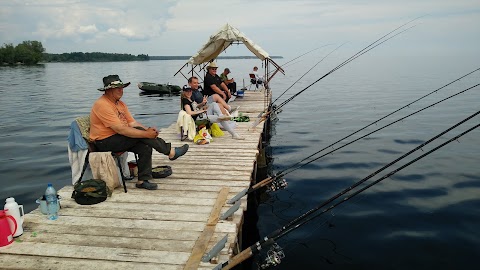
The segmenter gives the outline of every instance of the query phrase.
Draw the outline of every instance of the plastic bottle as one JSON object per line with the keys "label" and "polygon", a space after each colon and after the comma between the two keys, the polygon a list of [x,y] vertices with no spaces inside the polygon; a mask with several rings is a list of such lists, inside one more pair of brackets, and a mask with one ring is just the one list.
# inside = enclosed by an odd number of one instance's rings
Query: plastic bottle
{"label": "plastic bottle", "polygon": [[[23,226],[24,216],[23,205],[18,205],[14,198],[12,197],[6,199],[6,203],[4,207],[5,212],[7,216],[12,216],[15,220],[17,224],[17,229],[14,234],[13,237],[17,237],[23,234]],[[12,220],[8,220],[12,232],[14,231],[15,225]]]}
{"label": "plastic bottle", "polygon": [[58,204],[57,193],[55,189],[53,187],[51,183],[48,183],[48,186],[45,192],[45,196],[47,205],[47,215],[48,219],[52,220],[56,220],[58,217]]}

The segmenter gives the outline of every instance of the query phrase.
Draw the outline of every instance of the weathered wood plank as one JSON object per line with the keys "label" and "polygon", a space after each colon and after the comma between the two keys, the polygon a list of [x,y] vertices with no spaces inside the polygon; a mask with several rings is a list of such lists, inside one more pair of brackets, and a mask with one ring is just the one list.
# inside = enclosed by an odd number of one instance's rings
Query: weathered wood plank
{"label": "weathered wood plank", "polygon": [[205,252],[205,249],[209,242],[214,232],[216,224],[219,218],[222,207],[225,203],[230,189],[223,187],[219,193],[215,204],[209,217],[205,228],[199,238],[195,243],[190,256],[185,266],[184,270],[193,270],[197,269],[202,257]]}
{"label": "weathered wood plank", "polygon": [[46,257],[65,257],[70,258],[102,260],[122,261],[143,262],[147,262],[169,264],[180,264],[185,263],[190,253],[183,252],[144,250],[125,248],[112,248],[89,246],[80,246],[48,243],[17,242],[2,249],[2,253],[11,254],[27,254]]}
{"label": "weathered wood plank", "polygon": [[0,253],[1,269],[6,269],[27,270],[31,269],[40,270],[53,270],[76,269],[97,269],[106,270],[129,269],[156,270],[160,269],[165,270],[178,270],[183,269],[183,265],[162,264],[154,263],[120,261],[102,260],[86,260],[82,258],[51,257],[35,256],[23,254],[19,255],[15,254],[6,254]]}

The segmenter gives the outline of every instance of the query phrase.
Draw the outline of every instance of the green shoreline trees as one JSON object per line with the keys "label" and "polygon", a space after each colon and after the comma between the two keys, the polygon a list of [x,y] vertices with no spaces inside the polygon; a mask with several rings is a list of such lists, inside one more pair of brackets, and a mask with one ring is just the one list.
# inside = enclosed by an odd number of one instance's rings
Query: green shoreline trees
{"label": "green shoreline trees", "polygon": [[19,63],[28,65],[35,64],[39,62],[43,59],[43,54],[45,50],[41,42],[37,41],[23,41],[23,42],[14,47],[13,44],[4,44],[0,49],[0,65],[4,63],[11,65]]}
{"label": "green shoreline trees", "polygon": [[96,52],[88,53],[78,52],[55,54],[45,53],[45,49],[40,41],[24,41],[16,46],[12,44],[4,44],[0,49],[0,65],[13,65],[20,64],[31,65],[36,64],[42,61],[45,62],[99,62],[122,61],[147,61],[151,58],[146,54],[133,55],[129,54],[107,53]]}

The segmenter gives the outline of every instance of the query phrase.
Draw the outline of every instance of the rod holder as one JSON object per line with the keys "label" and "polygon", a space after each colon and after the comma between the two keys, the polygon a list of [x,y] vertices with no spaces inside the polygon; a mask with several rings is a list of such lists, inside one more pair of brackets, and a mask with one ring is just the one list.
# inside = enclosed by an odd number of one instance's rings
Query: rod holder
{"label": "rod holder", "polygon": [[201,261],[204,262],[209,262],[212,258],[217,256],[220,251],[224,248],[228,238],[228,234],[227,234],[218,242],[217,243],[213,248],[202,257]]}
{"label": "rod holder", "polygon": [[245,189],[235,195],[234,197],[230,199],[227,203],[232,204],[239,200],[240,199],[247,194],[248,190],[249,189]]}
{"label": "rod holder", "polygon": [[237,201],[234,205],[227,210],[220,218],[220,220],[224,220],[231,216],[234,213],[239,209],[240,205],[240,201]]}

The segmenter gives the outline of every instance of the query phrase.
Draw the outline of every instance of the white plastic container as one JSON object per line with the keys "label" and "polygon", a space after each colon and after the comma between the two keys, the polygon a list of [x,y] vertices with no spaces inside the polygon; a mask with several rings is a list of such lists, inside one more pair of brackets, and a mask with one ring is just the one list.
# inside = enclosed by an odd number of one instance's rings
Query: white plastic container
{"label": "white plastic container", "polygon": [[[13,237],[17,237],[23,234],[24,211],[23,205],[18,205],[14,198],[10,197],[6,199],[6,203],[4,207],[7,216],[12,216],[15,220],[17,224],[17,229]],[[10,227],[11,231],[14,231],[15,225],[12,220],[8,220]]]}

